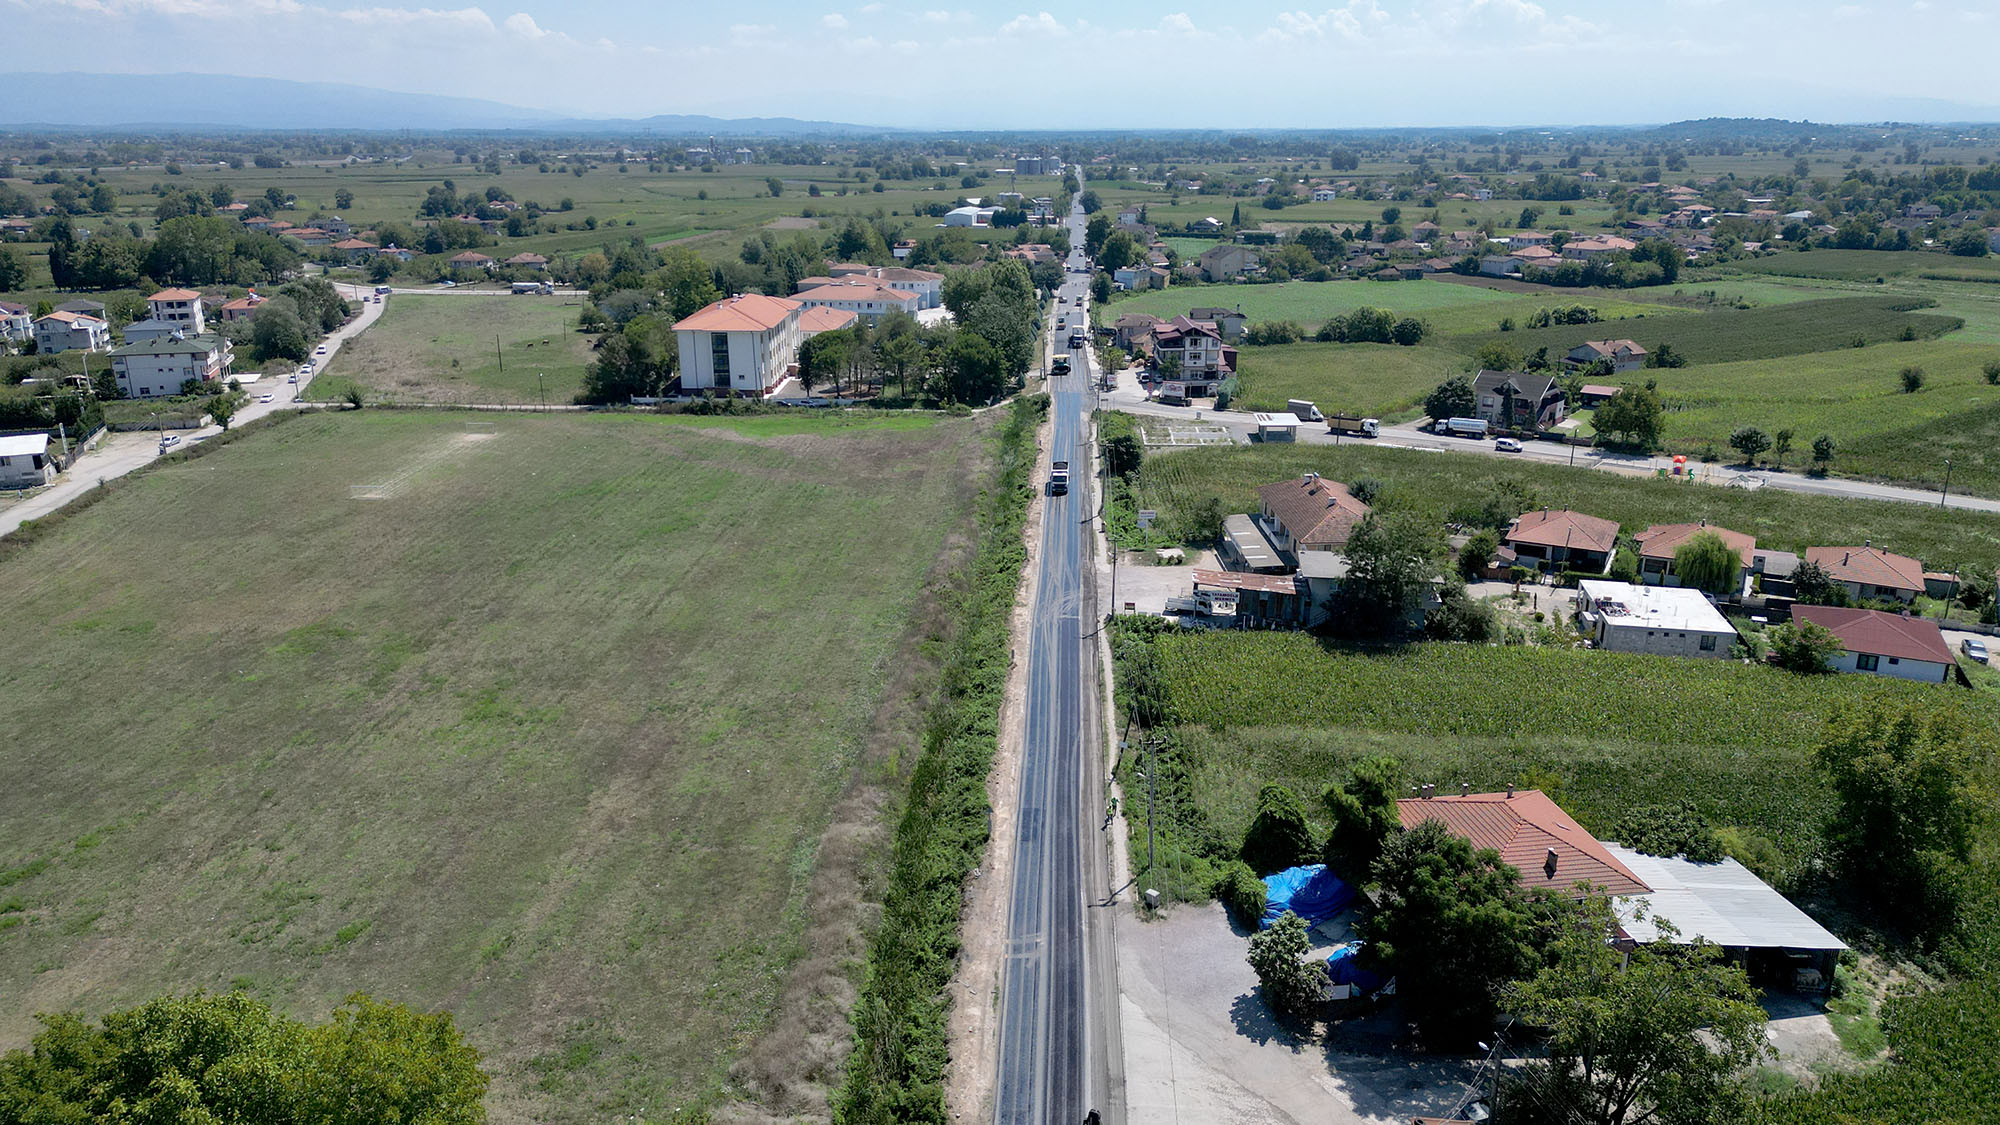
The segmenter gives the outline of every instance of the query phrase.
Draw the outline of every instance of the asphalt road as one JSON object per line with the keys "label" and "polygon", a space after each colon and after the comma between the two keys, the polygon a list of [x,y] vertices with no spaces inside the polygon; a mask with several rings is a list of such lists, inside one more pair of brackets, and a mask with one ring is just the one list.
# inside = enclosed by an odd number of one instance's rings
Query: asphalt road
{"label": "asphalt road", "polygon": [[[1008,912],[994,1120],[1002,1125],[1043,1125],[1081,1122],[1093,1107],[1109,1122],[1123,1122],[1122,1054],[1118,1049],[1109,920],[1098,922],[1091,907],[1109,899],[1100,827],[1103,784],[1096,716],[1095,637],[1098,616],[1093,583],[1086,580],[1086,543],[1096,514],[1092,479],[1090,358],[1088,346],[1071,354],[1075,374],[1051,378],[1052,418],[1049,458],[1070,461],[1073,482],[1067,495],[1045,497],[1038,582],[1034,593],[1013,878]],[[1087,295],[1087,275],[1070,274],[1061,294],[1067,300]],[[1074,244],[1083,245],[1081,212],[1071,218]]]}
{"label": "asphalt road", "polygon": [[[1297,441],[1306,444],[1364,441],[1381,446],[1530,460],[1646,477],[1671,467],[1671,457],[1633,455],[1586,447],[1573,447],[1550,442],[1526,441],[1519,453],[1499,453],[1491,440],[1438,435],[1421,429],[1416,421],[1383,428],[1379,439],[1337,437],[1318,424],[1298,430]],[[2000,512],[2000,499],[1952,494],[1945,497],[1938,491],[1833,477],[1812,477],[1801,471],[1784,472],[1689,462],[1697,480],[1719,486],[1783,491],[1851,498],[1930,504],[1965,510]],[[1149,399],[1143,389],[1128,385],[1104,396],[1103,407],[1142,415],[1196,419],[1228,429],[1245,443],[1256,428],[1251,413],[1165,405]]]}

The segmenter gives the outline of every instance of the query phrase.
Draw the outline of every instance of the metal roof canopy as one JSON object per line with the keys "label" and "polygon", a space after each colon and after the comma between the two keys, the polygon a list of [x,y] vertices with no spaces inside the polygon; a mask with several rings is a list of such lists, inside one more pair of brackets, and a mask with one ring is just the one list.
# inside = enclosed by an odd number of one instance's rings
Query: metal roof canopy
{"label": "metal roof canopy", "polygon": [[1238,513],[1226,517],[1224,523],[1224,536],[1247,567],[1253,570],[1283,566],[1282,560],[1263,532],[1247,514]]}
{"label": "metal roof canopy", "polygon": [[[1608,842],[1603,846],[1653,890],[1649,894],[1620,897],[1616,907],[1625,931],[1641,943],[1660,939],[1654,917],[1670,922],[1679,930],[1678,941],[1685,943],[1699,937],[1722,947],[1840,951],[1849,947],[1732,858],[1709,864],[1646,855]],[[1633,908],[1642,903],[1648,908],[1649,918],[1635,921]]]}

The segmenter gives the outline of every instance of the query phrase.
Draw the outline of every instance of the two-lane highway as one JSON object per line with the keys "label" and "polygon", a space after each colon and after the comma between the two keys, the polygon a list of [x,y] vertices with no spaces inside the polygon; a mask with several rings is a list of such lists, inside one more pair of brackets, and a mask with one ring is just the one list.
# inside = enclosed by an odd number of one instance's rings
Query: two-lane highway
{"label": "two-lane highway", "polygon": [[[1104,931],[1087,917],[1107,893],[1097,813],[1101,808],[1102,780],[1095,691],[1095,584],[1086,580],[1086,541],[1095,517],[1090,426],[1092,366],[1088,345],[1070,351],[1067,328],[1058,332],[1057,345],[1070,353],[1073,374],[1051,377],[1050,459],[1070,462],[1072,483],[1067,494],[1045,496],[1028,658],[1029,672],[1002,999],[994,1120],[1005,1125],[1070,1125],[1096,1108],[1108,1122],[1121,1121],[1122,1091],[1115,1088],[1115,1013],[1107,984],[1112,968],[1102,953]],[[1070,272],[1060,294],[1067,320],[1082,324],[1089,275]],[[1071,218],[1073,244],[1082,247],[1081,211]],[[1070,264],[1083,265],[1079,248]]]}

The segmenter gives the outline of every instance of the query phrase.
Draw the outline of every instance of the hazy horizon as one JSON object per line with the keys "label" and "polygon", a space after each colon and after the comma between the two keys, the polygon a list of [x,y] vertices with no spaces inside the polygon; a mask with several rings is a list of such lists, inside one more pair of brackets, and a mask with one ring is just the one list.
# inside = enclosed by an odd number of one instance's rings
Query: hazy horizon
{"label": "hazy horizon", "polygon": [[[746,9],[645,7],[600,0],[448,8],[306,0],[8,0],[23,41],[85,41],[93,50],[20,60],[25,72],[195,73],[355,85],[402,93],[472,98],[569,117],[645,117],[662,114],[798,118],[907,129],[1030,130],[1607,126],[1723,116],[1843,122],[2000,120],[2000,101],[1979,81],[1981,52],[2000,16],[1956,4],[1867,2],[1828,8],[1786,0],[1747,10],[1711,0],[1664,0],[1641,7],[1530,0],[1359,1],[1313,11],[1190,1],[1169,12],[1127,0],[1034,7],[779,1]],[[1923,37],[1927,66],[1897,75],[1880,66],[1880,40],[1886,35]],[[245,28],[280,50],[217,57],[212,49]],[[289,53],[288,40],[329,48]],[[192,66],[206,57],[227,58],[227,66]]]}

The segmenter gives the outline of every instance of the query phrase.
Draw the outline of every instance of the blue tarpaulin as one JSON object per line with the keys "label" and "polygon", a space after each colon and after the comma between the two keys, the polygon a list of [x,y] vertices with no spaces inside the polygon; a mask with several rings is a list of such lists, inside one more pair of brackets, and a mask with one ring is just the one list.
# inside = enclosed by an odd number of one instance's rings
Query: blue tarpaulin
{"label": "blue tarpaulin", "polygon": [[1298,915],[1310,925],[1329,919],[1339,914],[1355,897],[1355,892],[1321,863],[1291,868],[1265,877],[1267,904],[1259,928],[1267,928],[1288,911]]}
{"label": "blue tarpaulin", "polygon": [[1361,967],[1358,956],[1363,942],[1349,942],[1334,948],[1327,960],[1330,979],[1333,984],[1350,984],[1356,992],[1365,995],[1375,992],[1384,982],[1380,976]]}

